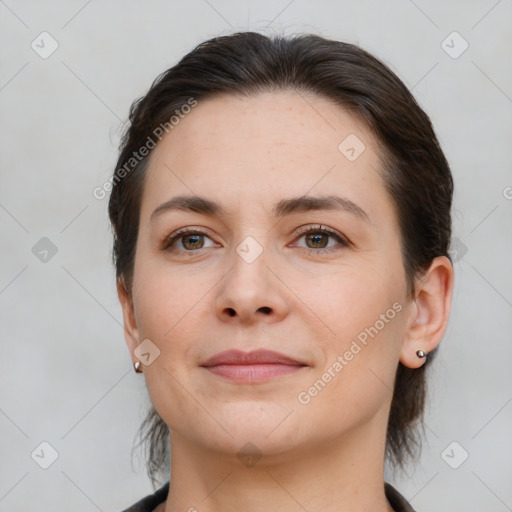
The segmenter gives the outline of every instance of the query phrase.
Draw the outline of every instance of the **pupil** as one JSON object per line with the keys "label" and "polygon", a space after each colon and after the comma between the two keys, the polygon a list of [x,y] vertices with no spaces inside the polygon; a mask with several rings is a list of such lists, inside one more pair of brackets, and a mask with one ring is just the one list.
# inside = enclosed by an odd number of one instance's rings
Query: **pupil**
{"label": "pupil", "polygon": [[[321,233],[316,233],[318,234],[309,235],[309,239],[311,240],[314,239],[313,242],[315,244],[321,243],[321,241],[319,241],[319,237],[321,239],[325,235]],[[322,247],[325,247],[325,245],[322,245]]]}
{"label": "pupil", "polygon": [[[193,247],[199,240],[199,238],[203,235],[197,234],[193,235],[187,235],[184,239],[185,245],[191,238]],[[194,246],[193,248],[195,248]]]}

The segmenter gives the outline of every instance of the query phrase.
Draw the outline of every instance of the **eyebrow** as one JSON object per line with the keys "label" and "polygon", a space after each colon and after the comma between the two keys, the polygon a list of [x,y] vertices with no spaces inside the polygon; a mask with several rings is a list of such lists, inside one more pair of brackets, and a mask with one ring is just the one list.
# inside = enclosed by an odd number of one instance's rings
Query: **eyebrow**
{"label": "eyebrow", "polygon": [[[348,198],[332,195],[318,197],[302,196],[281,200],[273,207],[273,213],[276,218],[282,218],[289,215],[311,211],[323,210],[347,212],[364,221],[371,224],[368,214],[359,206]],[[150,218],[151,222],[165,212],[178,210],[179,211],[193,212],[210,216],[225,216],[226,212],[220,204],[214,201],[204,197],[192,195],[177,196],[159,205],[152,213]]]}

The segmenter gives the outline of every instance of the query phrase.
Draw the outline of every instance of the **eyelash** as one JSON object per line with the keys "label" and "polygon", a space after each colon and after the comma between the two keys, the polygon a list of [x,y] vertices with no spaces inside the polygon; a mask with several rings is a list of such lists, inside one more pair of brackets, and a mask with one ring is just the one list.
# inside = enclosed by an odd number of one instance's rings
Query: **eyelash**
{"label": "eyelash", "polygon": [[[325,227],[321,225],[311,225],[300,228],[297,234],[298,240],[305,235],[313,233],[322,233],[330,236],[336,239],[342,247],[348,247],[351,245],[349,241],[334,230]],[[162,242],[162,250],[172,252],[179,251],[171,247],[173,243],[187,235],[203,235],[208,237],[207,232],[192,228],[182,228],[169,236]],[[310,253],[328,253],[337,248],[335,247],[315,249],[304,247],[300,248]],[[182,252],[188,253],[192,255],[202,249],[198,249],[196,250],[183,250]]]}

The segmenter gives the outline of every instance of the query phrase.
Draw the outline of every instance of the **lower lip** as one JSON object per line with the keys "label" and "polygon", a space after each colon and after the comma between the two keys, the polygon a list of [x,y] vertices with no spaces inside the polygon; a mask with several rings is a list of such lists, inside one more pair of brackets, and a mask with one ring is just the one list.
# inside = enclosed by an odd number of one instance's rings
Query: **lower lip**
{"label": "lower lip", "polygon": [[276,377],[293,373],[305,367],[301,365],[271,364],[239,365],[218,365],[204,368],[215,374],[239,383],[249,383],[264,382]]}

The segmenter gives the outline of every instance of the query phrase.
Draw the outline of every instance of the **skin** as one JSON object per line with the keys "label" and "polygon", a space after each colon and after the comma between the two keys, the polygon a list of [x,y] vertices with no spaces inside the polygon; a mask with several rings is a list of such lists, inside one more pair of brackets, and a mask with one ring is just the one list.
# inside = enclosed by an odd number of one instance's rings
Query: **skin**
{"label": "skin", "polygon": [[[289,92],[263,93],[253,97],[221,96],[201,101],[153,150],[143,192],[132,290],[129,294],[119,280],[118,291],[123,310],[126,340],[133,362],[138,361],[134,350],[146,338],[159,348],[161,354],[143,369],[148,392],[156,409],[170,429],[172,478],[168,500],[155,510],[169,512],[196,510],[203,512],[258,511],[393,511],[385,497],[383,485],[385,435],[397,362],[416,369],[426,361],[415,356],[418,348],[430,353],[440,342],[448,323],[453,285],[453,267],[446,257],[436,258],[418,284],[415,297],[407,297],[397,217],[379,171],[380,163],[375,139],[361,121],[324,97]],[[224,379],[199,366],[212,355],[231,348],[247,351],[262,348],[278,351],[308,364],[302,370],[261,383],[240,384]],[[305,195],[314,197],[333,194],[344,196],[360,206],[368,215],[368,222],[348,212],[321,210],[296,213],[282,218],[273,217],[272,206],[282,199]],[[229,212],[226,216],[210,216],[193,212],[167,211],[151,222],[150,215],[161,203],[181,194],[197,194],[218,202]],[[403,307],[349,362],[333,376],[332,366],[366,327],[372,326],[397,302]],[[355,161],[349,161],[337,148],[349,134],[355,134],[367,147]],[[187,225],[205,231],[204,237],[175,240],[172,248],[162,250],[162,240]],[[237,253],[236,247],[249,235],[262,247],[261,255],[250,264]],[[346,247],[330,234],[311,240],[296,229],[310,225],[330,228],[351,242]],[[308,390],[331,367],[331,381],[306,404],[298,402],[298,394]],[[244,464],[237,454],[250,441],[260,457],[253,465]]]}

